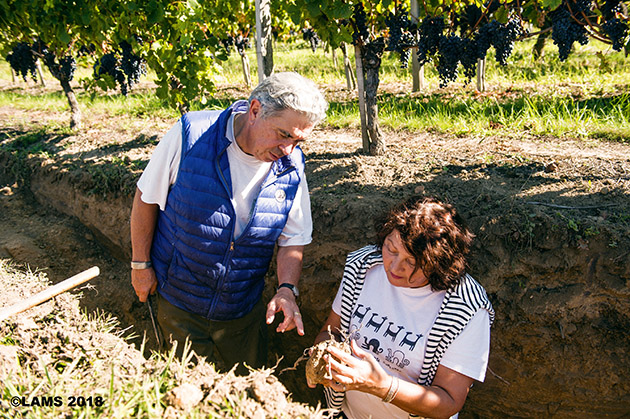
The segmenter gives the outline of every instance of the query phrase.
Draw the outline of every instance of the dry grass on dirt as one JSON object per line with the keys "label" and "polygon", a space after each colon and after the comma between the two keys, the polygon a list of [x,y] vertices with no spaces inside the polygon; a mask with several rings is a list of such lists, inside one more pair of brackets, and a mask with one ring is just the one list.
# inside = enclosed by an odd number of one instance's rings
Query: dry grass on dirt
{"label": "dry grass on dirt", "polygon": [[[177,418],[199,417],[244,418],[316,418],[326,416],[323,411],[306,405],[292,402],[284,385],[273,375],[271,369],[253,370],[246,376],[236,376],[233,372],[219,373],[209,364],[188,352],[181,360],[173,358],[172,354],[144,353],[128,343],[114,318],[101,312],[86,314],[79,309],[79,301],[75,296],[65,293],[34,308],[9,318],[0,324],[0,372],[1,416],[7,418],[57,418],[61,417],[114,418],[144,417]],[[8,306],[46,288],[48,281],[43,273],[19,269],[4,259],[0,259],[0,307]],[[47,400],[53,401],[52,405],[43,406]]]}

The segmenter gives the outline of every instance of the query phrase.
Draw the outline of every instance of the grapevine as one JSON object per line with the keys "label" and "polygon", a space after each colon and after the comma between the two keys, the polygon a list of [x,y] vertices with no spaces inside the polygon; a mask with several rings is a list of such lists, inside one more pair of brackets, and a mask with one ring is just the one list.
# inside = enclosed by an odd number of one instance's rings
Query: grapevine
{"label": "grapevine", "polygon": [[239,34],[236,38],[235,41],[235,46],[237,50],[238,53],[243,57],[245,53],[245,49],[247,49],[251,48],[250,41],[249,37],[245,37]]}
{"label": "grapevine", "polygon": [[309,42],[311,48],[313,52],[315,52],[317,48],[321,43],[321,40],[318,35],[313,28],[303,28],[302,31],[302,36],[305,41]]}

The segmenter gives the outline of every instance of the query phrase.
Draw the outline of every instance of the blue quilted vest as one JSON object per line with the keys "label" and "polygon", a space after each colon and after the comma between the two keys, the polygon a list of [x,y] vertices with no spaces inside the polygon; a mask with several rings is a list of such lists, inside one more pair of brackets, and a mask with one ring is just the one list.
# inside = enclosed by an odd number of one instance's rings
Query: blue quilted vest
{"label": "blue quilted vest", "polygon": [[249,313],[261,297],[264,286],[264,278],[268,270],[276,242],[285,225],[304,170],[304,156],[297,146],[293,153],[274,162],[254,204],[248,225],[236,240],[234,236],[236,214],[231,201],[232,187],[227,151],[230,141],[225,137],[227,123],[233,110],[247,111],[247,102],[239,101],[223,112],[201,111],[188,113],[182,117],[182,156],[177,179],[169,193],[164,211],[159,211],[152,249],[152,260],[158,280],[160,294],[173,305],[212,320],[227,320],[239,318]]}

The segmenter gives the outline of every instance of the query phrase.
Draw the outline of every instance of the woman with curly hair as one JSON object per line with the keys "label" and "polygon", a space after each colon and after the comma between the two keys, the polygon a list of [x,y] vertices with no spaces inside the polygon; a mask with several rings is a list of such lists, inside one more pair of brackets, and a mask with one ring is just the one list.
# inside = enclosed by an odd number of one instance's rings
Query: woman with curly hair
{"label": "woman with curly hair", "polygon": [[474,380],[484,381],[487,366],[490,341],[490,327],[495,314],[483,287],[465,272],[466,257],[474,236],[452,206],[430,197],[414,197],[391,209],[377,224],[377,243],[348,254],[343,277],[329,316],[316,340],[316,344],[329,338],[329,329],[338,341],[345,335],[350,339],[352,355],[330,345],[326,357],[329,364],[329,379],[324,383],[327,402],[330,408],[341,410],[340,416],[355,419],[364,418],[451,417],[461,410]]}

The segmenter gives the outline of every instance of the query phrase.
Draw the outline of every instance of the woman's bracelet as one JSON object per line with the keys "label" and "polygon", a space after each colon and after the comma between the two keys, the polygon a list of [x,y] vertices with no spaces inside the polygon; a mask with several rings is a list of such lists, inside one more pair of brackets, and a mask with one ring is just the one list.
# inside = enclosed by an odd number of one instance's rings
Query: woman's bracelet
{"label": "woman's bracelet", "polygon": [[389,387],[388,391],[386,395],[382,400],[382,401],[386,403],[391,403],[389,402],[393,401],[397,394],[399,387],[399,379],[396,377],[392,376],[392,380]]}

